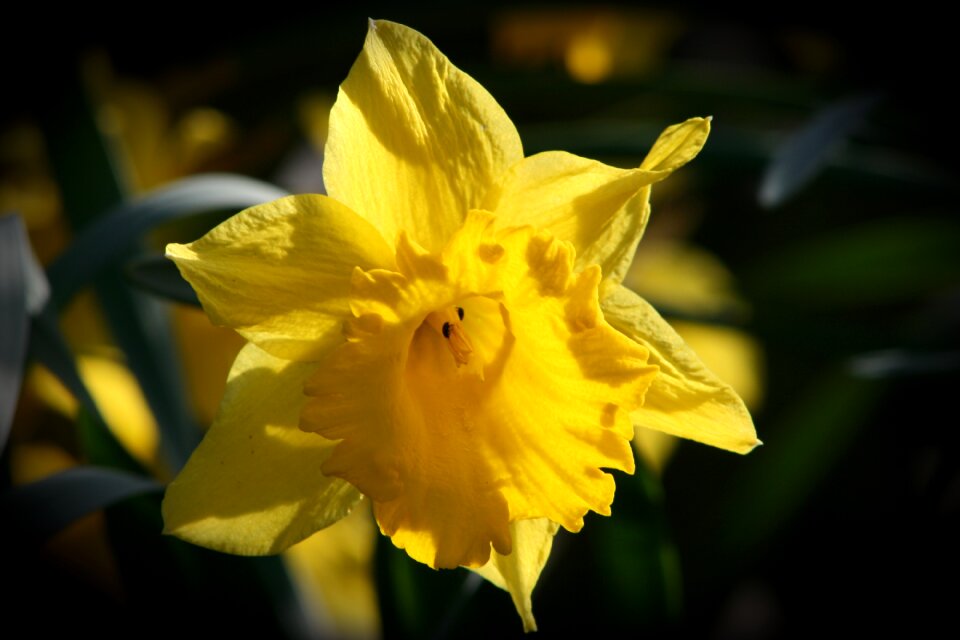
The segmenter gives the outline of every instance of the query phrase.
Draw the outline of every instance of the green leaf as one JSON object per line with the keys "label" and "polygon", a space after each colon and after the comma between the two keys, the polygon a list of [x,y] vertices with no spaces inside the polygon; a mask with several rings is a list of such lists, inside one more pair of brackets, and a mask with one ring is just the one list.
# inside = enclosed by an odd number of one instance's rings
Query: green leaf
{"label": "green leaf", "polygon": [[89,462],[99,467],[108,468],[133,474],[139,476],[147,476],[149,473],[119,442],[101,417],[85,409],[81,409],[77,418],[77,433],[81,449]]}
{"label": "green leaf", "polygon": [[[49,270],[53,295],[46,307],[46,315],[53,319],[79,287],[89,284],[94,286],[113,337],[124,353],[129,367],[138,381],[161,430],[161,447],[171,467],[178,470],[199,438],[181,382],[168,320],[156,301],[140,297],[128,286],[117,265],[117,261],[138,249],[142,234],[163,219],[164,210],[151,214],[137,204],[125,205],[123,179],[115,170],[117,164],[99,129],[96,114],[79,77],[73,77],[65,88],[65,101],[62,109],[49,111],[46,121],[50,155],[60,189],[64,214],[77,233],[76,240]],[[104,211],[114,211],[107,219],[102,218]]]}
{"label": "green leaf", "polygon": [[25,227],[18,215],[0,217],[0,454],[4,449],[9,434],[22,381],[30,327],[30,317],[39,312],[49,295],[49,289],[44,275],[31,250]]}
{"label": "green leaf", "polygon": [[51,304],[59,309],[80,289],[109,267],[116,264],[127,255],[145,233],[166,222],[216,210],[239,210],[288,195],[283,191],[266,183],[240,176],[225,174],[212,174],[183,179],[156,190],[138,199],[122,203],[86,227],[77,237],[65,253],[50,267],[48,274],[54,293]]}
{"label": "green leaf", "polygon": [[131,290],[117,265],[136,249],[145,233],[166,222],[214,210],[244,208],[285,194],[274,187],[245,177],[226,175],[209,175],[185,179],[155,191],[139,199],[120,204],[102,217],[89,222],[66,252],[49,270],[54,296],[49,305],[53,309],[60,309],[78,289],[88,284],[94,284],[114,338],[126,356],[128,365],[138,381],[161,429],[161,448],[172,469],[180,469],[199,441],[200,435],[187,400],[167,317],[159,301]]}
{"label": "green leaf", "polygon": [[780,205],[815,177],[835,152],[863,122],[870,111],[878,102],[877,96],[870,96],[845,101],[829,106],[819,112],[805,125],[790,137],[778,148],[766,170],[758,192],[758,200],[762,207],[772,208]]}
{"label": "green leaf", "polygon": [[[467,605],[484,581],[475,574],[465,571],[436,571],[425,565],[412,560],[404,551],[394,546],[387,536],[379,536],[374,561],[377,594],[385,638],[426,637],[430,638],[455,637],[462,635],[462,616]],[[500,592],[501,613],[520,626],[514,610],[505,594]]]}
{"label": "green leaf", "polygon": [[588,534],[597,564],[595,579],[606,584],[602,606],[610,608],[603,614],[610,620],[620,619],[623,624],[630,624],[640,628],[656,629],[680,615],[682,607],[682,582],[677,551],[670,534],[664,510],[663,490],[659,480],[642,465],[638,465],[634,478],[618,475],[614,517],[608,518],[595,518],[591,520]]}
{"label": "green leaf", "polygon": [[11,534],[25,542],[38,543],[57,532],[81,517],[135,495],[162,490],[161,486],[154,480],[115,470],[88,466],[72,468],[36,482],[10,489],[0,497],[0,517],[6,529],[5,534]]}
{"label": "green leaf", "polygon": [[840,230],[827,236],[819,236],[788,248],[780,248],[764,261],[749,270],[748,286],[755,289],[755,297],[764,297],[805,308],[830,309],[906,301],[953,286],[960,280],[960,260],[957,256],[957,248],[960,244],[960,224],[949,220],[930,218],[896,218],[879,220]]}
{"label": "green leaf", "polygon": [[49,310],[46,310],[34,319],[31,326],[30,357],[45,365],[74,396],[85,410],[99,418],[99,410],[92,396],[82,381],[76,366],[73,355],[60,332],[55,318]]}
{"label": "green leaf", "polygon": [[461,586],[453,592],[456,596],[445,613],[441,618],[432,636],[436,640],[440,640],[461,635],[453,632],[462,614],[484,582],[483,576],[469,571],[463,579]]}
{"label": "green leaf", "polygon": [[778,423],[769,425],[764,432],[765,445],[743,461],[739,477],[731,484],[724,500],[716,505],[717,521],[724,524],[716,531],[714,555],[735,564],[781,529],[819,487],[827,476],[841,461],[868,420],[869,415],[884,390],[884,384],[852,377],[840,372],[824,372],[799,398]]}
{"label": "green leaf", "polygon": [[311,638],[325,636],[315,633],[303,616],[280,556],[252,558],[214,552],[159,533],[164,528],[160,512],[161,494],[153,492],[126,500],[108,508],[105,513],[112,553],[118,567],[124,589],[124,611],[134,620],[148,623],[151,637],[179,637],[188,629],[191,636],[253,635],[267,637]]}
{"label": "green leaf", "polygon": [[127,277],[141,289],[165,299],[185,304],[196,306],[200,305],[199,301],[193,288],[184,280],[176,266],[172,261],[160,255],[151,255],[136,259],[127,264],[125,270]]}
{"label": "green leaf", "polygon": [[[82,229],[71,246],[48,270],[54,294],[47,306],[52,310],[60,310],[81,287],[94,285],[114,338],[126,356],[128,365],[138,381],[161,429],[161,448],[172,469],[180,469],[199,440],[200,435],[182,386],[181,374],[166,314],[158,301],[131,291],[118,267],[121,261],[137,250],[144,235],[163,223],[211,211],[242,209],[286,194],[273,186],[244,177],[222,174],[188,178],[159,189],[141,198],[118,204],[101,217],[95,215],[106,203],[121,198],[119,187],[106,188],[96,197],[71,182],[72,188],[63,190],[65,209]],[[66,149],[59,149],[66,154],[62,159],[61,177],[75,162]],[[103,145],[90,144],[89,150],[107,153]],[[98,164],[102,172],[110,173],[110,162]],[[97,179],[106,186],[114,176],[102,176]],[[86,122],[75,123],[76,131],[85,132]]]}
{"label": "green leaf", "polygon": [[171,333],[168,315],[162,302],[130,289],[119,271],[111,269],[97,277],[96,289],[103,309],[109,321],[111,333],[126,357],[127,363],[141,387],[160,428],[160,446],[167,461],[173,470],[178,471],[186,462],[190,454],[200,441],[201,433],[188,402],[176,349]]}

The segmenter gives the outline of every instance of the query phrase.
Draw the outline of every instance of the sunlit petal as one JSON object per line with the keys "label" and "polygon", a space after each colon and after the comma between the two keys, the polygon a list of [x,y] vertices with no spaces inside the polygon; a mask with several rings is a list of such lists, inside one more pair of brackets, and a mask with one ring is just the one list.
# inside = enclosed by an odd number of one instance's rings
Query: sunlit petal
{"label": "sunlit petal", "polygon": [[497,586],[508,591],[521,618],[526,632],[537,631],[536,623],[533,615],[531,595],[549,556],[554,536],[559,528],[557,524],[543,518],[539,519],[517,521],[511,524],[511,534],[513,541],[513,552],[506,556],[493,551],[488,563],[474,570]]}
{"label": "sunlit petal", "polygon": [[289,197],[248,209],[224,222],[199,240],[188,245],[168,244],[167,252],[196,291],[207,313],[216,324],[228,326],[277,357],[307,361],[315,359],[342,341],[341,327],[347,308],[351,273],[357,265],[366,269],[393,266],[393,252],[370,224],[336,201],[318,194]]}
{"label": "sunlit petal", "polygon": [[389,242],[394,242],[402,229],[426,249],[438,251],[461,225],[468,210],[481,206],[484,196],[507,168],[522,158],[521,141],[510,119],[482,86],[458,69],[422,35],[406,27],[386,21],[371,21],[364,49],[341,88],[330,117],[329,136],[325,152],[324,179],[329,194],[373,223]]}
{"label": "sunlit petal", "polygon": [[640,167],[635,169],[620,169],[563,152],[545,152],[525,159],[510,169],[498,186],[488,197],[486,207],[495,212],[504,226],[531,224],[573,244],[577,254],[577,269],[592,264],[600,264],[605,279],[617,284],[622,281],[644,231],[649,214],[650,185],[661,180],[697,155],[705,142],[710,130],[709,119],[695,118],[665,129]]}
{"label": "sunlit petal", "polygon": [[704,118],[691,118],[683,122],[667,127],[658,137],[650,151],[640,166],[642,170],[663,172],[667,175],[694,159],[699,153],[705,143],[710,132],[712,117]]}

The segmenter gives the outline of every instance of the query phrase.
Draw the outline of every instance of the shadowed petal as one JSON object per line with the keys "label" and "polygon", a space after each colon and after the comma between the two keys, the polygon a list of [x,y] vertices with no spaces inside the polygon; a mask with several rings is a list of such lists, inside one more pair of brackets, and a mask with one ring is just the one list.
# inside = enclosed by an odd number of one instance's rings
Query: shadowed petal
{"label": "shadowed petal", "polygon": [[513,552],[506,556],[493,552],[487,564],[474,570],[495,585],[508,591],[523,622],[525,632],[537,631],[537,626],[532,611],[531,595],[549,556],[554,536],[560,526],[546,519],[518,520],[511,524],[511,534],[513,541]]}
{"label": "shadowed petal", "polygon": [[709,371],[670,326],[646,301],[624,287],[616,287],[601,302],[606,320],[625,335],[649,349],[651,362],[661,367],[659,373],[648,391],[643,407],[635,411],[632,417],[636,424],[739,453],[747,453],[760,444],[750,414],[735,391]]}
{"label": "shadowed petal", "polygon": [[250,343],[241,350],[231,371],[226,393],[216,420],[180,475],[169,486],[162,506],[166,532],[199,545],[226,552],[245,555],[275,554],[345,516],[360,498],[359,492],[341,479],[324,476],[320,469],[335,444],[297,428],[303,398],[303,381],[315,373],[316,363],[296,363],[277,359]]}

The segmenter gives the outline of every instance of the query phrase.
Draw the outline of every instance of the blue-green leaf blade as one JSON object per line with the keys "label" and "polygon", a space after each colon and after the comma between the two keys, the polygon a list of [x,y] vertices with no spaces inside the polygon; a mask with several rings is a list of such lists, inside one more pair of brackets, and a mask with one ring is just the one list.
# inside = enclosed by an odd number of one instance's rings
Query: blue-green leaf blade
{"label": "blue-green leaf blade", "polygon": [[30,317],[38,312],[49,296],[49,289],[44,275],[31,250],[25,227],[19,216],[11,215],[0,217],[0,454],[4,449],[12,424],[15,407],[22,382],[30,331]]}
{"label": "blue-green leaf blade", "polygon": [[23,540],[37,542],[49,537],[79,518],[133,496],[162,490],[162,486],[154,480],[117,470],[88,466],[75,467],[32,483],[11,489],[0,497],[0,520]]}
{"label": "blue-green leaf blade", "polygon": [[134,260],[126,265],[125,272],[128,279],[141,289],[165,299],[194,306],[201,306],[195,292],[188,282],[184,280],[176,266],[171,260],[159,255],[150,255]]}
{"label": "blue-green leaf blade", "polygon": [[87,226],[77,237],[69,249],[50,267],[48,274],[54,292],[53,303],[59,309],[79,290],[105,269],[121,260],[145,233],[166,222],[216,210],[239,210],[288,195],[284,191],[266,183],[241,176],[226,174],[213,174],[186,178],[156,190],[140,198],[120,204]]}
{"label": "blue-green leaf blade", "polygon": [[814,178],[838,148],[863,122],[878,100],[874,95],[847,100],[831,105],[820,111],[802,128],[787,138],[775,153],[765,173],[758,192],[758,200],[762,207],[772,208],[781,204]]}

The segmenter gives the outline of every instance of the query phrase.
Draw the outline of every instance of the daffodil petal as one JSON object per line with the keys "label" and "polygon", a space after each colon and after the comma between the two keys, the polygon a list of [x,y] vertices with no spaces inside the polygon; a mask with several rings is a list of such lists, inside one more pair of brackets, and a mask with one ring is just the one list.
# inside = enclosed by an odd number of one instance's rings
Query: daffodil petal
{"label": "daffodil petal", "polygon": [[519,135],[502,109],[483,87],[456,67],[422,34],[401,25],[385,21],[371,21],[364,48],[343,85],[331,113],[323,172],[327,192],[373,223],[390,243],[405,229],[417,243],[432,251],[438,251],[460,227],[468,210],[479,207],[488,191],[503,172],[523,157]]}
{"label": "daffodil petal", "polygon": [[649,171],[655,171],[669,173],[681,167],[695,158],[705,144],[710,132],[712,117],[703,118],[697,117],[668,127],[662,132],[641,164],[640,168]]}
{"label": "daffodil petal", "polygon": [[709,119],[695,118],[664,130],[640,168],[625,170],[563,152],[544,152],[525,159],[510,169],[499,184],[488,196],[485,206],[496,213],[502,226],[531,225],[550,232],[557,238],[571,242],[576,249],[578,270],[590,264],[600,264],[606,281],[616,284],[622,281],[645,229],[649,215],[650,186],[663,179],[696,155],[705,142],[709,131]]}
{"label": "daffodil petal", "polygon": [[493,552],[487,564],[473,570],[497,586],[508,591],[522,620],[525,632],[537,631],[537,627],[532,610],[532,592],[546,563],[550,553],[554,536],[560,526],[543,517],[539,519],[522,520],[511,523],[511,534],[513,541],[513,550],[508,556]]}
{"label": "daffodil petal", "polygon": [[708,368],[735,390],[749,409],[756,410],[761,404],[763,397],[763,350],[758,341],[746,332],[730,327],[685,321],[672,321],[671,325],[682,338],[698,355]]}
{"label": "daffodil petal", "polygon": [[247,209],[221,224],[202,238],[188,245],[171,244],[167,246],[167,256],[175,261],[182,275],[195,289],[205,310],[215,324],[228,326],[277,357],[302,361],[315,360],[342,340],[342,322],[349,312],[348,299],[352,270],[358,266],[366,269],[393,266],[393,252],[373,226],[336,201],[320,194],[288,197]]}
{"label": "daffodil petal", "polygon": [[[596,265],[573,277],[573,258],[570,246],[540,234],[530,241],[526,254],[539,295],[521,286],[504,293],[516,344],[500,384],[495,386],[485,406],[513,414],[506,431],[491,439],[499,474],[512,479],[502,490],[510,502],[512,519],[547,517],[571,531],[579,531],[586,508],[607,516],[613,496],[613,477],[596,471],[594,466],[634,472],[633,455],[621,445],[632,437],[632,425],[625,414],[641,404],[657,368],[649,365],[647,350],[638,349],[604,321],[596,299],[601,274]],[[562,304],[563,311],[549,307]],[[499,416],[491,416],[491,420],[504,420]]]}
{"label": "daffodil petal", "polygon": [[[572,531],[581,529],[586,511],[608,514],[614,491],[614,479],[602,469],[633,471],[631,411],[640,405],[657,368],[647,365],[647,351],[605,323],[598,304],[599,268],[595,266],[575,275],[572,246],[528,229],[503,230],[491,243],[484,231],[493,225],[493,217],[474,213],[440,257],[413,252],[397,261],[406,273],[374,272],[355,279],[354,320],[349,323],[348,342],[335,350],[303,388],[308,397],[300,427],[340,441],[323,471],[345,479],[372,498],[380,529],[414,558],[435,567],[480,566],[487,562],[492,548],[505,556],[511,552],[510,521],[546,517]],[[445,338],[424,317],[455,305],[463,310],[462,331],[475,337],[470,354],[481,364],[459,367]]]}
{"label": "daffodil petal", "polygon": [[600,264],[604,274],[618,282],[622,279],[644,230],[649,214],[649,185],[662,178],[660,173],[641,170],[622,170],[564,152],[544,152],[528,158],[512,168],[506,175],[499,191],[493,194],[488,205],[497,215],[504,226],[529,224],[570,242],[576,247],[578,269],[590,264]]}
{"label": "daffodil petal", "polygon": [[647,394],[643,407],[635,411],[632,416],[638,426],[654,429],[739,453],[747,453],[760,444],[750,415],[737,393],[705,367],[696,355],[648,302],[622,286],[611,289],[601,303],[606,320],[625,335],[650,350],[651,362],[661,368]]}
{"label": "daffodil petal", "polygon": [[199,545],[225,552],[246,555],[275,554],[345,516],[361,497],[358,491],[342,480],[323,475],[320,468],[333,449],[334,443],[297,429],[303,399],[303,382],[317,371],[316,363],[298,363],[275,358],[255,345],[247,344],[241,351],[231,371],[226,392],[218,417],[178,477],[168,487],[163,504],[165,532]]}

